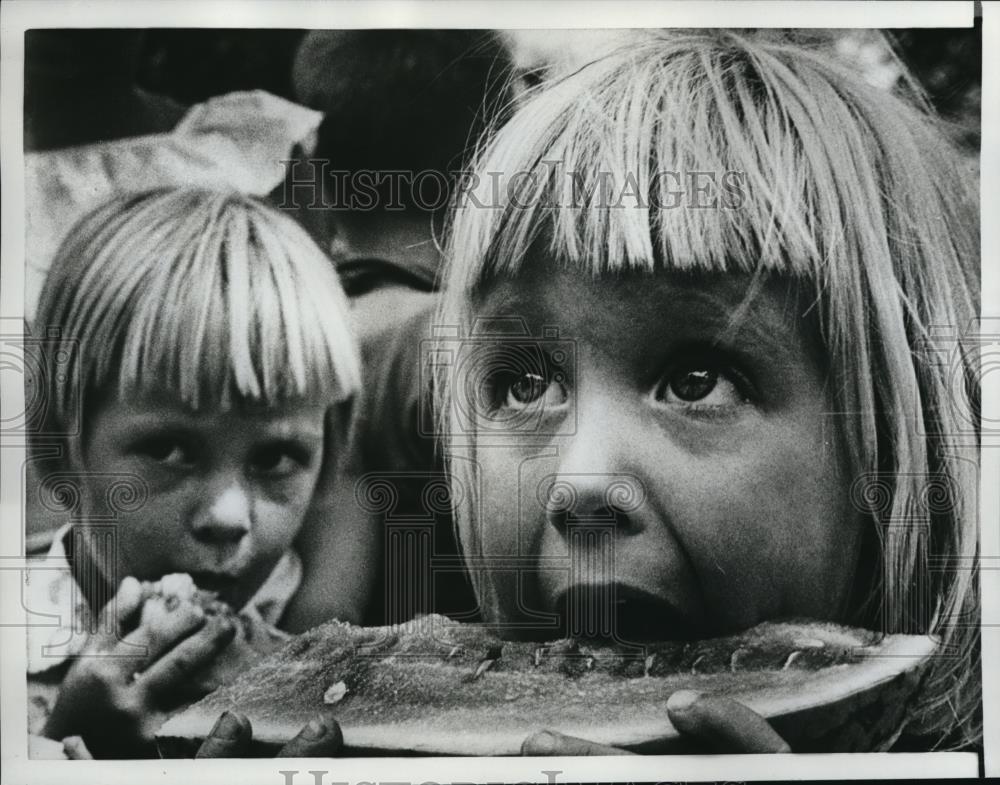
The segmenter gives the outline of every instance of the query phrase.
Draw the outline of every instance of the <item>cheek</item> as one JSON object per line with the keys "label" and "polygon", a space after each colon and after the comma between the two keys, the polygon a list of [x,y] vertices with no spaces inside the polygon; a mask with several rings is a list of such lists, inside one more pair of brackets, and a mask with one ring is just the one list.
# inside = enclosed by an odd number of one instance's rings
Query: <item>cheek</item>
{"label": "cheek", "polygon": [[169,569],[176,558],[187,551],[189,535],[183,522],[180,503],[171,496],[164,498],[152,493],[139,509],[129,513],[117,515],[113,530],[113,546],[105,538],[103,545],[107,553],[116,552],[120,575],[112,581],[116,584],[128,574],[141,579],[154,579]]}
{"label": "cheek", "polygon": [[278,490],[273,489],[269,492],[259,492],[255,503],[254,526],[254,537],[260,544],[283,549],[289,546],[299,530],[312,500],[316,477],[303,478],[285,484]]}
{"label": "cheek", "polygon": [[751,457],[730,456],[722,465],[691,472],[678,487],[677,519],[685,544],[706,589],[710,604],[755,616],[796,613],[827,616],[836,615],[846,583],[850,582],[858,524],[850,513],[846,485],[834,459],[821,448],[807,449],[763,442]]}
{"label": "cheek", "polygon": [[477,466],[480,478],[482,520],[466,523],[466,527],[477,526],[484,553],[504,555],[534,553],[532,543],[536,540],[540,524],[539,505],[532,490],[541,480],[544,474],[543,465],[551,462],[535,460],[521,448],[501,447],[482,451]]}
{"label": "cheek", "polygon": [[108,465],[100,471],[89,470],[86,486],[86,511],[88,515],[113,519],[118,538],[124,541],[149,539],[158,542],[168,542],[181,536],[186,522],[199,497],[199,484],[172,478],[168,481],[123,465]]}

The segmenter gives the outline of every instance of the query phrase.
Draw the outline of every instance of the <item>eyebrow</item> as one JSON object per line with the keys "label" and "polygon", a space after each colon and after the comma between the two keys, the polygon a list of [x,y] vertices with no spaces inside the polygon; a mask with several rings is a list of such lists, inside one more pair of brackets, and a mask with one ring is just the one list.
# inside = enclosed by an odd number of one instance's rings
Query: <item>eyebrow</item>
{"label": "eyebrow", "polygon": [[323,439],[325,435],[324,428],[311,426],[305,427],[298,427],[284,421],[269,421],[271,425],[276,426],[266,434],[266,438],[279,441],[291,441],[303,438],[308,438]]}
{"label": "eyebrow", "polygon": [[[791,291],[784,296],[784,312],[768,297],[769,281],[761,281],[759,286],[739,288],[735,286],[735,276],[684,276],[671,280],[670,310],[663,314],[662,323],[673,328],[679,323],[693,331],[714,333],[721,342],[728,337],[743,344],[756,342],[766,351],[784,354],[789,351],[789,337],[809,349],[805,333],[799,326],[805,315],[792,308],[795,298]],[[507,282],[479,299],[476,305],[477,316],[488,318],[510,314],[521,316],[539,334],[546,320],[535,316],[541,311],[553,311],[552,303],[545,303],[546,293],[537,288],[527,292],[520,288],[515,289]],[[684,310],[683,319],[673,314],[674,310]],[[559,304],[570,308],[573,303]]]}
{"label": "eyebrow", "polygon": [[[130,430],[142,430],[172,432],[196,431],[204,426],[196,417],[182,411],[168,411],[163,413],[139,412],[127,415],[126,424]],[[265,432],[260,435],[267,440],[288,441],[304,437],[322,439],[326,435],[323,427],[290,422],[282,418],[269,418],[264,416],[257,418],[248,418],[257,420]]]}
{"label": "eyebrow", "polygon": [[765,350],[777,353],[787,353],[789,349],[789,338],[802,343],[803,335],[797,324],[802,315],[779,310],[774,302],[764,297],[766,286],[752,293],[744,292],[738,298],[725,296],[702,287],[683,287],[677,291],[677,306],[685,310],[683,322],[694,328],[714,333],[718,341],[737,340],[741,343],[755,343]]}

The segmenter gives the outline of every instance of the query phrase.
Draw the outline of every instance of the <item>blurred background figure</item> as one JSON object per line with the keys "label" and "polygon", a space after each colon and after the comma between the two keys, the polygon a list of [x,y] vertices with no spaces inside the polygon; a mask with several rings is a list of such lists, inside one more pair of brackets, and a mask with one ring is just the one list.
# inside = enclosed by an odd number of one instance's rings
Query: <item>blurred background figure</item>
{"label": "blurred background figure", "polygon": [[[485,30],[358,30],[354,31],[311,31],[303,40],[292,69],[294,94],[301,103],[324,113],[312,159],[323,163],[290,173],[296,181],[313,177],[323,205],[311,209],[301,190],[287,193],[301,199],[296,212],[335,262],[353,306],[352,322],[362,355],[363,385],[355,404],[349,462],[334,489],[316,499],[315,514],[305,523],[300,542],[305,568],[302,586],[289,608],[288,627],[305,628],[327,619],[336,599],[329,596],[328,565],[337,558],[335,533],[339,527],[358,529],[366,525],[382,539],[384,556],[377,585],[384,595],[373,599],[369,623],[393,623],[430,610],[456,615],[474,613],[474,599],[461,571],[432,571],[427,559],[455,559],[457,553],[447,501],[429,505],[434,490],[446,488],[444,469],[431,430],[431,390],[422,367],[422,343],[430,337],[441,256],[438,242],[461,171],[480,137],[503,118],[521,88],[511,55],[502,37]],[[363,489],[376,481],[391,485],[392,508],[374,511],[358,503]],[[403,552],[396,543],[425,541],[427,548]],[[403,534],[393,521],[413,521],[416,528]]]}
{"label": "blurred background figure", "polygon": [[[433,289],[440,258],[434,238],[440,231],[454,184],[452,173],[462,168],[468,152],[496,114],[509,104],[515,93],[513,62],[502,38],[484,30],[324,30],[307,33],[300,46],[292,70],[293,89],[298,102],[324,113],[313,157],[328,162],[328,176],[323,177],[323,201],[328,210],[314,211],[306,218],[324,246],[331,250],[349,293],[360,294],[395,282],[426,290]],[[393,173],[405,173],[394,182]],[[429,173],[414,182],[419,172]]]}

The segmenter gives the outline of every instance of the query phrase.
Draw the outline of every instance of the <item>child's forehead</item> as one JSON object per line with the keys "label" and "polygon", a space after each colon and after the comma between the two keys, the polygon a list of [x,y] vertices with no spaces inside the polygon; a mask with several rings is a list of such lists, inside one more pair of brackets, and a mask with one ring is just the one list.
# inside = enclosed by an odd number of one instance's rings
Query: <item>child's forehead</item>
{"label": "child's forehead", "polygon": [[785,319],[800,314],[800,285],[795,279],[774,275],[763,276],[738,273],[695,273],[671,271],[627,271],[596,276],[565,266],[545,263],[536,265],[528,264],[514,277],[496,280],[481,288],[474,300],[476,312],[522,312],[528,317],[565,314],[584,305],[580,298],[600,310],[601,305],[613,302],[630,304],[636,316],[662,317],[677,309],[708,314],[741,312],[744,316]]}
{"label": "child's forehead", "polygon": [[470,330],[481,335],[491,334],[499,323],[511,325],[525,335],[580,341],[621,356],[659,352],[663,347],[682,343],[738,346],[745,350],[783,356],[792,348],[820,368],[825,365],[821,342],[807,298],[802,296],[795,280],[783,277],[760,278],[741,274],[628,273],[594,278],[577,270],[550,270],[543,276],[532,274],[493,284],[474,305]]}
{"label": "child's forehead", "polygon": [[322,415],[331,404],[326,397],[316,396],[266,402],[241,395],[235,392],[224,399],[211,402],[203,401],[196,405],[181,391],[156,383],[122,389],[101,396],[93,402],[99,407],[113,406],[120,415],[145,419],[172,418],[193,423],[219,417],[228,417],[278,423],[284,420],[307,418],[316,413]]}

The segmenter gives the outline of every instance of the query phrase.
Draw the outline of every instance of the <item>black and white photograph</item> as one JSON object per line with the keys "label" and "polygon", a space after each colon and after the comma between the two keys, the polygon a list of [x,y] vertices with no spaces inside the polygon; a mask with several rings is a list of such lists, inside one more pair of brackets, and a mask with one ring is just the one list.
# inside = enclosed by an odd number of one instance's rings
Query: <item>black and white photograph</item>
{"label": "black and white photograph", "polygon": [[804,3],[646,3],[652,19],[616,18],[612,3],[540,3],[538,15],[493,14],[479,3],[209,3],[201,15],[185,3],[124,3],[67,4],[18,1],[4,8],[2,355],[3,759],[17,782],[161,775],[179,780],[323,783],[980,777],[998,773],[1000,517],[995,490],[1000,442],[993,371],[1000,342],[1000,283],[990,270],[997,177],[997,70],[987,71],[984,41],[998,11],[972,4]]}

